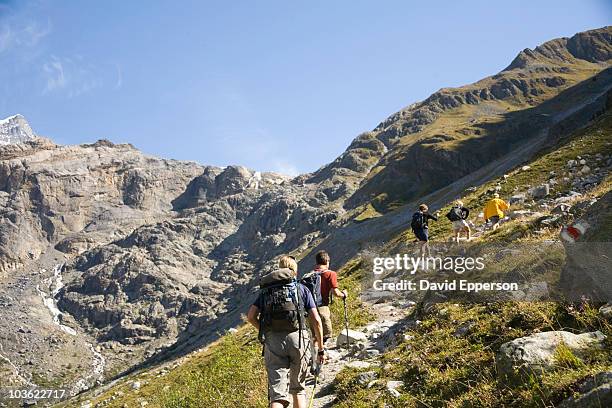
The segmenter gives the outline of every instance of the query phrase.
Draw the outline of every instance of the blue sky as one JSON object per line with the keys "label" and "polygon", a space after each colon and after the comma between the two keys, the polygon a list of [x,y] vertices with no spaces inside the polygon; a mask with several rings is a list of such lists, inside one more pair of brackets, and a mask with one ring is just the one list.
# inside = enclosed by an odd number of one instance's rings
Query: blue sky
{"label": "blue sky", "polygon": [[0,0],[0,118],[22,112],[36,132],[62,144],[86,143],[105,137],[115,142],[130,142],[145,152],[159,156],[217,165],[240,164],[259,170],[292,173],[312,171],[337,157],[358,133],[371,129],[387,116],[443,87],[464,85],[505,68],[519,51],[550,39],[612,23],[612,6],[607,1],[517,1],[504,3],[487,1],[438,2],[384,1],[140,1],[110,0],[102,1]]}

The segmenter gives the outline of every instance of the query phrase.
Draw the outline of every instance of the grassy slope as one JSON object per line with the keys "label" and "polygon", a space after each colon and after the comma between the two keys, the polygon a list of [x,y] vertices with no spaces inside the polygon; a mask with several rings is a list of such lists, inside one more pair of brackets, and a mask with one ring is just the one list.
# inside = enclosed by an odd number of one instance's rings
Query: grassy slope
{"label": "grassy slope", "polygon": [[[422,323],[416,328],[406,332],[411,338],[383,357],[382,365],[376,369],[380,377],[378,382],[371,388],[359,385],[356,378],[360,370],[344,369],[336,379],[336,391],[339,398],[338,407],[442,407],[549,406],[571,395],[578,380],[598,372],[612,368],[612,325],[598,316],[596,310],[587,305],[581,310],[555,303],[499,303],[480,305],[437,304],[431,311],[420,316]],[[595,353],[584,361],[578,360],[567,350],[560,350],[557,360],[558,368],[539,378],[533,378],[523,385],[511,386],[497,378],[494,359],[495,352],[502,343],[539,331],[559,330],[561,329],[579,332],[600,330],[608,336],[607,349],[599,353]],[[401,399],[394,399],[385,392],[386,380],[404,380]],[[455,329],[465,322],[474,322],[474,326],[466,337],[454,337]]]}
{"label": "grassy slope", "polygon": [[[463,305],[445,303],[437,305],[431,310],[417,316],[423,323],[405,334],[413,337],[384,356],[382,364],[376,370],[381,380],[371,388],[359,384],[356,379],[361,370],[344,369],[337,378],[336,386],[339,407],[436,407],[551,406],[572,394],[579,380],[598,372],[612,369],[612,324],[598,316],[597,309],[587,304],[577,307],[548,302],[532,303],[511,303]],[[524,385],[510,386],[497,378],[494,362],[494,354],[502,343],[535,332],[549,330],[567,330],[577,332],[600,330],[608,336],[606,350],[582,361],[573,356],[569,350],[558,349],[558,369],[537,378],[533,378]],[[576,157],[601,153],[605,155],[612,155],[612,115],[608,113],[589,126],[563,141],[559,147],[540,154],[530,165],[530,169],[512,171],[507,179],[495,180],[481,186],[463,198],[469,208],[481,208],[488,197],[487,191],[500,182],[502,187],[500,194],[505,197],[546,181],[551,170],[560,175],[564,172],[567,161]],[[558,235],[557,229],[546,235],[534,235],[534,219],[508,222],[496,231],[486,233],[480,240],[488,242],[532,242]],[[431,224],[431,234],[435,240],[445,240],[451,237],[451,224],[443,217],[440,222]],[[401,380],[405,383],[400,400],[390,397],[384,388],[385,380]],[[612,179],[609,175],[599,186],[590,191],[587,197],[599,197],[612,189]],[[454,332],[461,324],[469,321],[476,323],[466,337],[454,337]],[[389,249],[413,238],[407,230],[388,244]],[[566,192],[569,186],[561,184],[555,187],[557,192]],[[447,206],[441,210],[444,215],[449,210]]]}
{"label": "grassy slope", "polygon": [[[433,122],[427,125],[419,132],[402,136],[388,155],[390,164],[400,161],[414,145],[425,139],[432,140],[427,146],[436,150],[452,152],[460,150],[465,142],[475,147],[474,142],[482,141],[487,149],[495,149],[496,140],[501,138],[510,143],[514,142],[517,135],[516,130],[507,126],[513,123],[519,125],[539,120],[544,116],[533,116],[536,109],[541,115],[550,116],[570,108],[583,98],[597,86],[584,81],[601,71],[602,66],[578,60],[564,65],[571,70],[558,75],[566,80],[564,85],[557,87],[548,87],[541,84],[536,85],[539,94],[526,96],[520,93],[504,99],[483,101],[476,105],[466,104],[440,113]],[[370,202],[362,204],[354,209],[355,221],[362,221],[393,210],[420,195],[425,195],[432,192],[428,187],[406,198],[406,183],[395,184],[382,180],[386,189],[382,198],[379,190],[369,185],[376,182],[376,175],[385,171],[386,165],[383,159],[368,175],[362,182],[362,187],[377,196]],[[500,78],[511,80],[519,80],[524,79],[525,74],[512,71],[506,71],[492,77],[486,78],[473,84],[450,90],[456,92],[488,88]],[[530,72],[529,78],[546,78],[546,74]],[[557,67],[560,63],[543,60],[542,64]],[[401,128],[402,120],[393,125]],[[407,174],[396,174],[397,177],[407,177]],[[443,136],[445,141],[435,140]],[[583,87],[573,88],[582,83]],[[562,94],[563,98],[556,98]]]}
{"label": "grassy slope", "polygon": [[[487,192],[493,189],[498,183],[501,187],[499,193],[502,198],[507,198],[514,194],[527,191],[530,187],[539,185],[547,181],[551,171],[555,171],[557,181],[561,181],[563,173],[567,170],[566,165],[568,160],[576,159],[577,156],[594,155],[601,152],[604,156],[612,154],[612,143],[611,139],[612,127],[612,113],[608,112],[593,123],[560,143],[556,148],[540,153],[529,165],[529,170],[518,168],[508,173],[508,179],[493,180],[480,186],[473,192],[466,194],[462,199],[466,206],[476,212],[481,211],[490,196]],[[487,240],[496,239],[507,239],[510,233],[516,229],[522,229],[531,230],[533,226],[521,227],[524,221],[512,221],[496,231],[487,233],[483,238]],[[451,224],[443,215],[439,222],[431,223],[430,228],[430,235],[438,240],[450,238],[451,234]],[[600,188],[595,190],[593,194],[601,196],[605,193],[605,189],[610,187],[610,177]],[[562,182],[552,188],[552,193],[566,191],[571,187]],[[445,214],[450,210],[451,203],[441,209],[441,214]],[[529,234],[523,234],[522,239],[534,238]],[[411,233],[407,230],[406,237]]]}

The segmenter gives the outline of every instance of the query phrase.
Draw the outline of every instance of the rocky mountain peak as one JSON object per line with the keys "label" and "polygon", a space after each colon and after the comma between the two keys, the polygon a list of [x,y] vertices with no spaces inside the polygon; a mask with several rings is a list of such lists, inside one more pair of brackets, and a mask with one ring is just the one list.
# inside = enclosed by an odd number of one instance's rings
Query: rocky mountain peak
{"label": "rocky mountain peak", "polygon": [[569,62],[575,59],[596,63],[605,62],[612,58],[612,52],[609,45],[612,44],[612,26],[607,26],[602,28],[578,33],[570,38],[559,38],[546,42],[532,50],[528,48],[521,51],[504,71],[545,63],[547,61],[562,62]]}
{"label": "rocky mountain peak", "polygon": [[36,136],[26,119],[21,114],[17,114],[0,120],[0,145],[13,144],[34,140]]}

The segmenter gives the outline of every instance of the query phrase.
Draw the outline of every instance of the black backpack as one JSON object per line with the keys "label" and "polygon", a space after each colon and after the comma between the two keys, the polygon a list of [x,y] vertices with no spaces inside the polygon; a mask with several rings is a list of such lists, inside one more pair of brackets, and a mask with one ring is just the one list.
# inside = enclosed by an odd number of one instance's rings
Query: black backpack
{"label": "black backpack", "polygon": [[461,207],[455,206],[456,207],[452,207],[446,215],[446,216],[451,222],[454,221],[458,221],[463,219],[463,210]]}
{"label": "black backpack", "polygon": [[419,211],[418,211],[413,214],[411,224],[411,228],[414,230],[418,229],[422,229],[425,225],[425,218],[423,213]]}
{"label": "black backpack", "polygon": [[259,318],[260,327],[258,336],[261,343],[265,343],[265,331],[282,332],[292,332],[300,329],[300,338],[301,336],[301,331],[304,327],[305,310],[301,300],[298,281],[295,278],[292,271],[288,269],[280,269],[262,277],[260,285],[260,290],[261,308]]}
{"label": "black backpack", "polygon": [[323,300],[321,292],[321,271],[311,271],[303,276],[300,281],[311,293],[313,297],[316,306],[318,307],[323,305]]}

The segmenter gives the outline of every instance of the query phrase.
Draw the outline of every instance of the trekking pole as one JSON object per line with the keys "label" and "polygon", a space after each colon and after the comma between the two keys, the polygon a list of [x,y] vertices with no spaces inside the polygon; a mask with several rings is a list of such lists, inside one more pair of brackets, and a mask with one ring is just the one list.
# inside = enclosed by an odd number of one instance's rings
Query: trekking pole
{"label": "trekking pole", "polygon": [[345,325],[346,331],[346,335],[347,349],[348,349],[350,345],[349,334],[348,314],[347,310],[346,296],[346,294],[343,298],[344,314]]}
{"label": "trekking pole", "polygon": [[316,369],[314,383],[310,399],[308,406],[308,408],[312,408],[313,406],[314,398],[316,390],[317,385],[318,383],[318,379],[320,371],[320,366],[317,366],[317,371]]}

